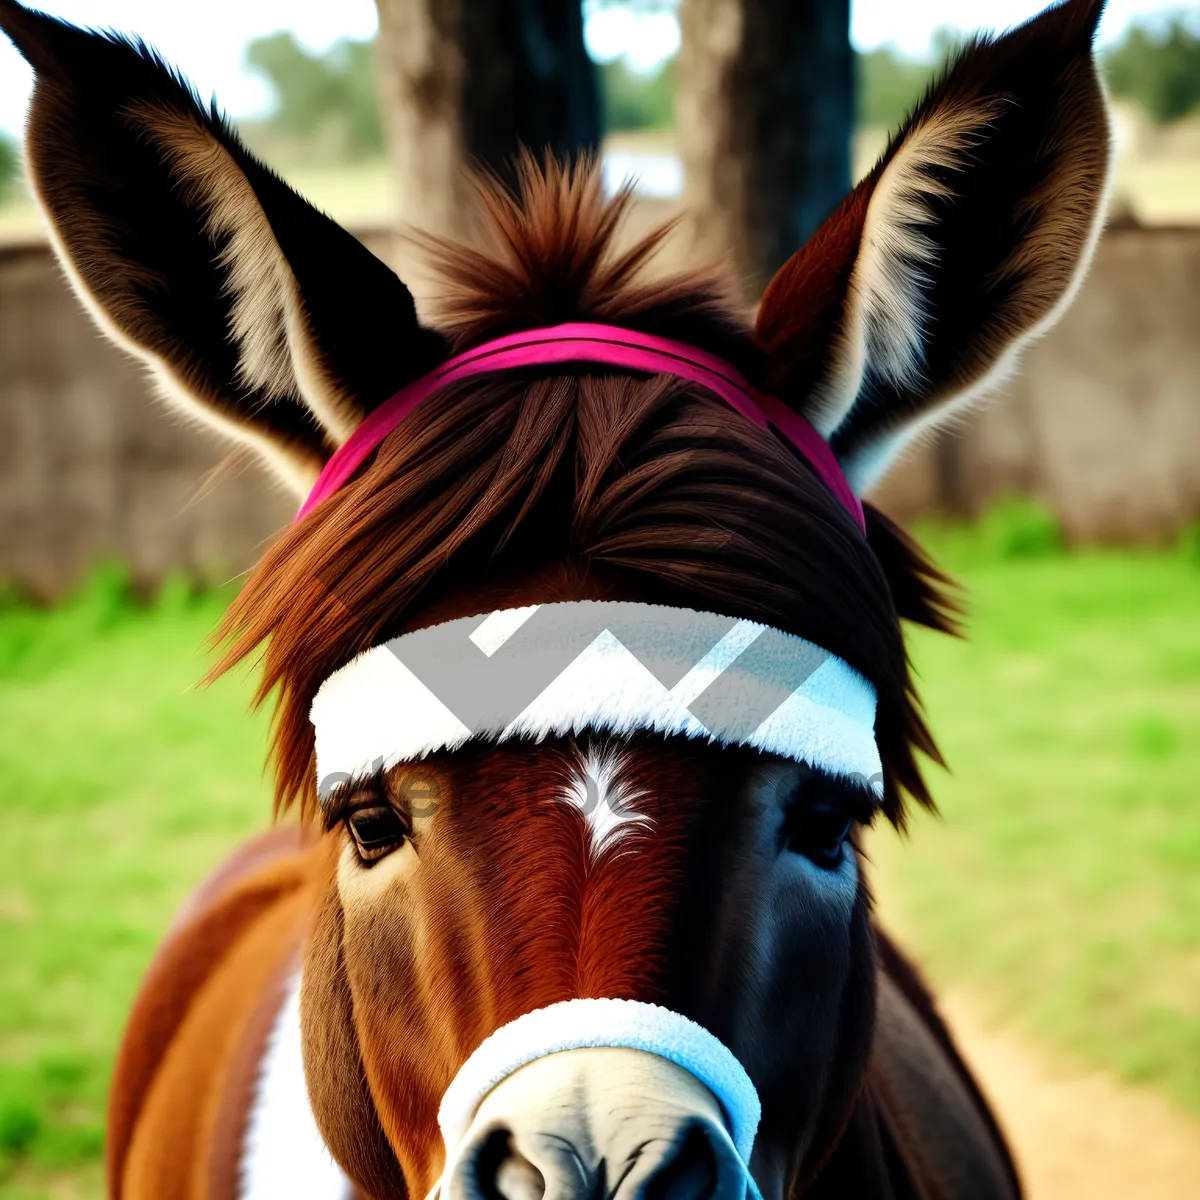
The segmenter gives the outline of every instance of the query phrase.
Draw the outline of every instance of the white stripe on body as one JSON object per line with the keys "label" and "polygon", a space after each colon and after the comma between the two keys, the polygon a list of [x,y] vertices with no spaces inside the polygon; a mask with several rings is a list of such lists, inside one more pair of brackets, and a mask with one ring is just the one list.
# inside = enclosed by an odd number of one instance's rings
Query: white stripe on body
{"label": "white stripe on body", "polygon": [[289,982],[287,991],[265,1047],[242,1150],[239,1200],[351,1200],[353,1185],[334,1161],[319,1132],[310,1106],[302,1059],[299,1003],[301,974],[298,970]]}

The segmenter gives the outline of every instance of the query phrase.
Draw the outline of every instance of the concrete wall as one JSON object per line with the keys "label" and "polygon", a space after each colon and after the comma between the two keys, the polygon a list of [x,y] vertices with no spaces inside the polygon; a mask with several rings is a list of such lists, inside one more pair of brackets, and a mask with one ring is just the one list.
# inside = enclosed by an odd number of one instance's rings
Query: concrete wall
{"label": "concrete wall", "polygon": [[206,479],[227,456],[225,447],[208,434],[188,427],[155,400],[139,366],[103,339],[69,290],[46,246],[0,250],[0,578],[15,580],[39,594],[53,595],[72,585],[98,558],[115,557],[127,562],[136,578],[149,583],[176,567],[210,578],[230,574],[251,562],[261,541],[288,519],[291,510],[254,465],[234,463],[220,482],[206,488]]}
{"label": "concrete wall", "polygon": [[1165,541],[1200,514],[1200,229],[1129,229],[1111,230],[1101,242],[1091,274],[1061,324],[1025,354],[1019,373],[983,406],[931,443],[910,453],[878,491],[882,504],[903,518],[930,508],[973,514],[1005,492],[1031,493],[1046,501],[1074,540]]}
{"label": "concrete wall", "polygon": [[[290,517],[294,506],[252,462],[230,461],[226,448],[206,432],[186,426],[154,399],[138,367],[102,339],[68,291],[46,246],[0,248],[0,575],[46,595],[61,592],[101,557],[116,556],[146,583],[177,567],[213,579],[249,566],[265,540]],[[879,491],[884,506],[903,518],[931,508],[971,514],[1003,492],[1020,490],[1044,497],[1073,537],[1161,541],[1200,513],[1200,230],[1129,230],[1109,232],[1077,304],[1058,328],[1026,356],[1023,371],[992,404],[965,418],[955,432],[911,453]]]}

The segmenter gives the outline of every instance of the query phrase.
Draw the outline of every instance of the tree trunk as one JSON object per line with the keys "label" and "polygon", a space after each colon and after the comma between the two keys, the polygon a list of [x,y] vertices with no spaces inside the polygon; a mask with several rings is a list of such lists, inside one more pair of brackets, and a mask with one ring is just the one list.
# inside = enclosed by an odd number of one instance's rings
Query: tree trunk
{"label": "tree trunk", "polygon": [[466,209],[465,166],[479,163],[510,179],[512,158],[522,144],[539,153],[547,147],[563,158],[581,150],[595,151],[599,143],[599,107],[595,73],[584,46],[580,0],[377,0],[380,27],[377,64],[384,121],[391,159],[399,186],[399,211],[404,222],[449,236],[463,231]]}
{"label": "tree trunk", "polygon": [[849,38],[850,0],[682,0],[682,36],[677,89],[677,141],[686,172],[686,201],[701,247],[731,253],[750,296],[756,297],[769,277],[806,240],[849,189],[854,92],[854,63]]}

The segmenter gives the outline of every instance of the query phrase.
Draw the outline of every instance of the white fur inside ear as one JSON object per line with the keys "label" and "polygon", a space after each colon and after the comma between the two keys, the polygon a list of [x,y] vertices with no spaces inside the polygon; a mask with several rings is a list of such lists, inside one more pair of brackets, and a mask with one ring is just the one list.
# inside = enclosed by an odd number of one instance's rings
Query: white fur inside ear
{"label": "white fur inside ear", "polygon": [[238,423],[198,400],[168,361],[134,340],[119,327],[100,304],[79,272],[40,190],[36,176],[30,171],[28,179],[32,196],[43,217],[43,223],[59,264],[80,303],[102,333],[111,341],[145,366],[155,389],[166,404],[184,420],[214,431],[223,437],[252,449],[263,459],[278,481],[300,498],[310,493],[319,473],[318,467],[288,454],[284,448],[246,426]]}
{"label": "white fur inside ear", "polygon": [[306,405],[338,445],[346,441],[361,419],[345,389],[325,371],[307,317],[296,278],[275,237],[269,221],[244,173],[223,145],[191,117],[149,107],[134,114],[175,169],[181,185],[207,216],[207,228],[224,246],[220,259],[227,272],[227,290],[232,303],[231,335],[240,347],[239,372],[244,385],[272,399],[288,399]]}
{"label": "white fur inside ear", "polygon": [[[1015,373],[1025,350],[1054,327],[1074,302],[1091,266],[1108,215],[1116,173],[1110,169],[1104,180],[1076,266],[1061,296],[1040,319],[1025,328],[1013,331],[1009,342],[997,356],[990,369],[961,390],[946,397],[940,403],[914,415],[902,424],[855,445],[852,451],[838,458],[853,493],[861,497],[878,483],[893,463],[910,446],[965,415],[971,406],[982,401],[1002,387]],[[1109,161],[1112,161],[1112,122],[1109,116]]]}
{"label": "white fur inside ear", "polygon": [[996,111],[994,104],[980,104],[934,113],[911,130],[878,181],[867,207],[859,253],[850,279],[843,322],[831,356],[831,366],[815,389],[806,411],[816,429],[828,440],[850,411],[868,373],[875,378],[901,387],[917,383],[924,367],[924,341],[928,318],[925,290],[930,266],[936,261],[938,246],[925,230],[936,221],[929,201],[951,195],[953,190],[935,173],[963,169],[966,155],[986,134],[986,127]]}

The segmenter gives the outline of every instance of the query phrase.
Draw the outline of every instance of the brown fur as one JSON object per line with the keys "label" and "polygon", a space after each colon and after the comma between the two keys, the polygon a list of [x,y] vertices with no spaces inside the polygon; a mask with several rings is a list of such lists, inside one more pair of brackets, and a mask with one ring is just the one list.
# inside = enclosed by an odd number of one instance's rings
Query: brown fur
{"label": "brown fur", "polygon": [[270,865],[231,890],[208,912],[167,944],[143,986],[124,1039],[113,1082],[109,1116],[108,1163],[110,1193],[125,1200],[160,1200],[165,1196],[207,1196],[212,1132],[242,1032],[257,1010],[261,996],[283,962],[298,951],[311,902],[304,894],[304,857]]}
{"label": "brown fur", "polygon": [[[832,901],[818,851],[795,847],[789,824],[830,797],[862,823],[875,815],[849,784],[745,751],[636,736],[621,745],[647,820],[608,855],[592,856],[579,814],[556,797],[576,748],[569,740],[469,748],[422,763],[446,801],[438,817],[417,828],[390,771],[359,781],[317,820],[310,704],[321,681],[363,649],[406,630],[503,606],[573,598],[642,600],[710,609],[799,633],[850,663],[875,685],[886,816],[901,825],[906,795],[929,804],[918,757],[938,758],[906,662],[902,618],[948,630],[955,616],[946,581],[909,538],[868,506],[865,537],[805,460],[695,385],[583,366],[476,378],[442,389],[392,432],[339,492],[279,536],[228,611],[218,672],[261,655],[260,701],[278,699],[273,741],[279,809],[297,801],[312,843],[256,847],[203,895],[150,970],[114,1078],[108,1169],[114,1197],[218,1197],[234,1188],[246,1107],[282,973],[304,946],[303,1040],[313,1113],[338,1162],[374,1200],[423,1196],[443,1166],[435,1119],[438,1098],[472,1048],[498,1025],[536,1006],[588,994],[659,1001],[711,1029],[746,1065],[764,1104],[757,1156],[780,1196],[1014,1196],[1020,1189],[995,1125],[914,973],[872,932],[866,883]],[[966,399],[1070,298],[1094,240],[1108,166],[1107,121],[1091,48],[1101,0],[1069,0],[1008,37],[972,44],[915,110],[874,171],[767,289],[753,328],[718,272],[647,279],[661,231],[620,253],[614,237],[630,196],[604,201],[596,169],[521,159],[514,193],[492,180],[481,183],[482,249],[426,240],[447,281],[438,330],[421,328],[405,285],[249,154],[226,123],[143,47],[78,30],[0,0],[0,23],[38,70],[28,158],[71,278],[105,327],[217,426],[277,455],[296,479],[309,477],[362,417],[450,353],[509,331],[573,320],[607,321],[715,350],[814,421],[860,488],[898,443],[949,404]],[[386,805],[412,825],[380,862],[364,863],[345,829],[354,804]]]}
{"label": "brown fur", "polygon": [[208,1145],[201,1157],[207,1167],[193,1173],[193,1180],[200,1180],[194,1190],[206,1200],[240,1200],[246,1141],[264,1059],[269,1049],[269,1039],[285,998],[289,979],[300,967],[300,953],[275,964],[274,972],[262,989],[254,1008],[244,1020],[235,1045],[231,1050],[220,1086],[213,1089],[213,1101],[207,1123]]}
{"label": "brown fur", "polygon": [[[755,335],[776,365],[770,383],[827,434],[858,488],[872,483],[894,450],[860,466],[858,460],[934,419],[942,408],[976,399],[991,380],[1012,368],[1018,347],[1045,329],[1068,303],[1086,270],[1103,217],[1112,153],[1107,104],[1091,48],[1104,0],[1076,0],[1056,6],[1002,38],[978,38],[962,50],[896,133],[878,163],[817,233],[770,281],[760,311]],[[907,307],[913,347],[894,345],[880,356],[881,328]],[[856,325],[877,295],[873,329]],[[911,349],[914,356],[907,370],[896,370]]]}
{"label": "brown fur", "polygon": [[[135,1092],[128,1061],[140,1050],[156,1072],[164,1065],[170,1040],[158,1037],[147,1047],[139,1041],[149,1027],[135,1014],[127,1031],[119,1072],[112,1088],[113,1113],[133,1108],[136,1122],[180,1148],[179,1133],[168,1117],[174,1110],[195,1139],[192,1162],[156,1152],[153,1137],[139,1132],[122,1154],[110,1133],[110,1196],[148,1195],[145,1180],[156,1170],[157,1194],[211,1200],[235,1197],[245,1125],[252,1099],[252,1086],[264,1042],[281,1000],[279,985],[291,962],[273,953],[266,957],[273,971],[255,963],[233,988],[209,987],[212,976],[242,972],[252,954],[234,955],[252,922],[228,919],[240,896],[270,897],[258,921],[266,931],[294,922],[296,889],[326,871],[327,847],[312,844],[297,855],[289,846],[276,846],[274,862],[256,845],[250,857],[239,852],[219,868],[194,897],[194,920],[178,926],[159,956],[162,964],[201,963],[203,972],[191,987],[189,1004],[208,1013],[207,1021],[193,1021],[207,1032],[235,1026],[238,1030],[219,1067],[213,1062],[203,1094],[197,1094],[195,1072],[170,1071],[150,1096]],[[885,1123],[895,1119],[877,1108],[876,1088],[893,1086],[878,1075],[878,1063],[837,1140],[837,1148],[805,1194],[816,1200],[860,1194],[878,1181],[888,1152],[897,1153]],[[975,1115],[1003,1155],[1002,1136],[926,990],[912,967],[887,937],[875,931],[879,966],[936,1040],[945,1065],[972,1094]],[[398,1169],[369,1100],[365,1108],[345,1105],[346,1135],[358,1147],[352,1160],[360,1177],[375,1182],[358,1200],[388,1197]],[[331,952],[341,956],[340,906],[335,901],[317,907],[318,953],[325,921],[334,921]],[[340,1051],[329,1044],[314,1056],[314,1076],[341,1078],[345,1070],[334,1062]],[[436,1161],[438,1148],[430,1126],[431,1112],[421,1126],[429,1131],[412,1149]],[[142,994],[160,999],[172,991],[158,971],[147,977]],[[347,1006],[310,996],[325,1011],[349,1011]],[[334,979],[340,974],[317,969],[311,977]],[[1010,1184],[1016,1189],[1016,1171],[1005,1157]],[[343,1043],[359,1062],[352,1036]],[[529,853],[519,841],[512,851],[519,856]],[[373,1124],[379,1130],[373,1146],[368,1132]],[[569,821],[572,815],[564,809],[557,819]],[[266,922],[274,910],[286,914]],[[184,1044],[195,1045],[189,1030]]]}
{"label": "brown fur", "polygon": [[222,890],[219,901],[208,905],[206,892],[200,912],[186,927],[186,937],[166,941],[148,970],[131,1013],[115,1070],[111,1089],[106,1146],[110,1192],[116,1197],[135,1128],[164,1058],[208,978],[226,956],[231,942],[250,930],[285,896],[291,895],[300,885],[302,877],[296,858],[287,858],[270,864],[239,886]]}

